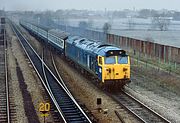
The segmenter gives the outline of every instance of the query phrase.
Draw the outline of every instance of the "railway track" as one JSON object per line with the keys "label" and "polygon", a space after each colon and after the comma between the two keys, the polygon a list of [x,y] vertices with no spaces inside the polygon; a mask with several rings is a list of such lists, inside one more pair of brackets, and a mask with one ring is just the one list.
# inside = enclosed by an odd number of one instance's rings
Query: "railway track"
{"label": "railway track", "polygon": [[[108,93],[108,95],[112,95],[110,96],[112,97],[126,109],[141,122],[146,123],[170,123],[170,121],[169,121],[159,114],[154,111],[144,104],[136,99],[132,96],[124,91],[121,91],[123,92],[113,95]],[[62,79],[57,70],[54,59],[52,53],[51,56],[52,62],[56,76],[60,79]],[[119,115],[119,119],[122,121],[120,122],[124,122],[123,118],[120,116],[116,110],[115,113]],[[66,87],[64,83],[62,83],[65,87]],[[105,93],[107,93],[106,91]]]}
{"label": "railway track", "polygon": [[10,123],[10,110],[9,93],[8,77],[7,64],[7,60],[6,51],[7,49],[5,37],[5,29],[1,30],[0,31],[1,31],[0,36],[1,37],[0,42],[0,86],[1,84],[0,89],[0,123]]}
{"label": "railway track", "polygon": [[[57,64],[55,60],[55,58],[56,52],[54,51],[53,53],[52,49],[50,53],[51,55],[52,63],[54,70],[54,71],[57,77],[61,82],[61,83],[70,95],[72,96],[71,92],[70,92],[62,78],[57,68]],[[82,108],[86,113],[86,115],[87,113],[93,123],[97,123],[98,121],[94,116],[91,111],[87,108],[85,104],[82,104],[80,101],[80,105]]]}
{"label": "railway track", "polygon": [[74,122],[91,123],[91,121],[81,108],[77,103],[75,100],[58,80],[55,76],[47,66],[44,62],[42,58],[39,56],[28,42],[21,33],[18,28],[19,27],[14,24],[12,24],[12,27],[22,46],[33,66],[38,75],[41,80],[51,99],[56,107],[58,112],[61,116],[64,122]]}
{"label": "railway track", "polygon": [[162,116],[154,111],[144,104],[126,92],[124,91],[121,92],[116,94],[109,94],[108,92],[108,96],[109,95],[119,103],[127,110],[133,115],[140,121],[144,123],[171,123],[170,121],[166,119]]}
{"label": "railway track", "polygon": [[69,91],[61,76],[58,71],[55,61],[54,56],[52,50],[50,53],[52,61],[52,65],[54,72],[54,73],[58,79],[59,79],[61,83],[70,95],[72,96],[71,92]]}
{"label": "railway track", "polygon": [[[160,115],[146,106],[144,104],[137,100],[133,97],[125,92],[124,92],[114,95],[110,95],[118,102],[134,116],[138,119],[139,119],[139,121],[146,123],[167,123],[171,122],[169,121],[168,120],[164,118]],[[44,70],[44,74],[47,75],[48,75],[48,70]],[[64,87],[67,92],[71,97],[71,95],[65,87],[64,85]],[[56,87],[56,85],[51,85],[49,84],[48,86]],[[45,80],[48,81],[48,79]]]}

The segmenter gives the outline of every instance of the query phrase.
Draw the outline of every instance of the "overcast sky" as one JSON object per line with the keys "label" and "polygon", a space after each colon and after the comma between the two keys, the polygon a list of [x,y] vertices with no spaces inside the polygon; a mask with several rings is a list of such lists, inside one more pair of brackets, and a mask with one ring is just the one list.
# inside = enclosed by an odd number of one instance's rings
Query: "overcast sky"
{"label": "overcast sky", "polygon": [[159,10],[162,9],[179,10],[180,12],[180,0],[0,0],[0,9],[4,8],[6,10],[48,10],[67,9],[79,9],[98,10],[104,10],[105,8],[108,10],[122,10],[128,8],[126,9],[131,9],[136,8],[134,9],[150,8]]}

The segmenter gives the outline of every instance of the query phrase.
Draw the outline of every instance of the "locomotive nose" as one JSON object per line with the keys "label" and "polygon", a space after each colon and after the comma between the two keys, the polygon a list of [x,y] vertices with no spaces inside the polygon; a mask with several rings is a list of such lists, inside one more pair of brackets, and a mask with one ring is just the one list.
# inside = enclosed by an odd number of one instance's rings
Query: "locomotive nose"
{"label": "locomotive nose", "polygon": [[120,79],[118,80],[123,79],[127,79],[131,76],[129,74],[129,70],[128,66],[116,65],[110,65],[112,66],[109,65],[105,67],[105,72],[104,70],[105,74],[104,75],[105,79]]}

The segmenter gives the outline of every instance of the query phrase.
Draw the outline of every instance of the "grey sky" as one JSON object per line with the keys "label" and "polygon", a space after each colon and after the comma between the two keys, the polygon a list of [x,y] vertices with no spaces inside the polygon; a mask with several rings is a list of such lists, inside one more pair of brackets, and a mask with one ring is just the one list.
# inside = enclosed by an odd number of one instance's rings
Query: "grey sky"
{"label": "grey sky", "polygon": [[180,0],[0,0],[0,9],[5,8],[5,10],[48,10],[67,9],[78,9],[99,10],[103,10],[106,8],[109,10],[119,10],[126,9],[126,8],[130,9],[137,8],[135,9],[150,8],[155,9],[160,10],[158,9],[163,9],[180,10]]}

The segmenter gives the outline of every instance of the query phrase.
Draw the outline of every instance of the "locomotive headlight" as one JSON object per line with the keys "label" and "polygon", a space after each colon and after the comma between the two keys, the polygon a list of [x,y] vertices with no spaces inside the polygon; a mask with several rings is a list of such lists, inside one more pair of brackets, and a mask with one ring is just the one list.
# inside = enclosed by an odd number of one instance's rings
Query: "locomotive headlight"
{"label": "locomotive headlight", "polygon": [[100,69],[99,67],[99,73],[103,72],[102,71],[101,67]]}

